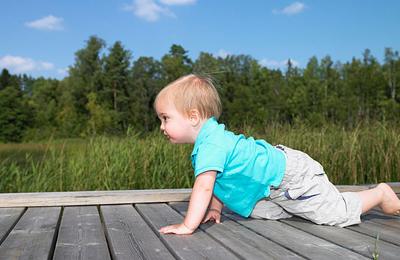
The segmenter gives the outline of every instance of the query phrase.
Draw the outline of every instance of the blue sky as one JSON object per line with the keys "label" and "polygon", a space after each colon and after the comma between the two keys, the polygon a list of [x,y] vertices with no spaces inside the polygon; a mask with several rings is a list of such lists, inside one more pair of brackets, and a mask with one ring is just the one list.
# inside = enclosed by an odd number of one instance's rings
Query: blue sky
{"label": "blue sky", "polygon": [[355,57],[360,58],[364,49],[369,48],[377,59],[382,62],[385,46],[400,51],[400,1],[396,0],[375,1],[369,0],[322,0],[318,1],[256,0],[85,0],[78,1],[63,0],[1,0],[0,5],[1,9],[0,24],[0,68],[7,68],[13,73],[26,73],[35,77],[40,76],[62,78],[67,75],[67,69],[74,64],[74,53],[85,46],[85,42],[93,34],[105,40],[108,49],[115,41],[120,40],[126,49],[131,51],[134,60],[142,56],[149,56],[159,59],[168,52],[171,44],[180,44],[187,50],[190,57],[195,60],[201,50],[217,56],[244,54],[250,55],[263,65],[271,68],[284,67],[288,58],[292,59],[299,67],[304,67],[312,56],[323,57],[329,54],[334,61],[346,62]]}

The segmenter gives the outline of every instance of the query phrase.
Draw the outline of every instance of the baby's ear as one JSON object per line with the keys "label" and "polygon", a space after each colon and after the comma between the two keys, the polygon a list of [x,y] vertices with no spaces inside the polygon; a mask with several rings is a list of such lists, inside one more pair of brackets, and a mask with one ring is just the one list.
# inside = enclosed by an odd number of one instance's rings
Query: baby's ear
{"label": "baby's ear", "polygon": [[191,109],[189,112],[189,119],[192,125],[192,126],[196,126],[200,123],[201,119],[199,111],[196,109]]}

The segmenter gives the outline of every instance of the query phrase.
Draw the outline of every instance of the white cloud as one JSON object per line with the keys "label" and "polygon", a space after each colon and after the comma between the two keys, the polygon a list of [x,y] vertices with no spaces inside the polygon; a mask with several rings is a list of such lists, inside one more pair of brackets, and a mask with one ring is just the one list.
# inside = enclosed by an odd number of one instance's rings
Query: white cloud
{"label": "white cloud", "polygon": [[57,73],[61,76],[63,77],[67,76],[69,72],[69,68],[67,67],[65,68],[57,69]]}
{"label": "white cloud", "polygon": [[229,55],[231,54],[229,53],[225,50],[224,49],[220,49],[217,53],[216,56],[219,57],[223,58],[224,59]]}
{"label": "white cloud", "polygon": [[303,11],[304,11],[305,7],[306,7],[305,4],[304,4],[300,2],[295,2],[281,9],[274,9],[273,12],[274,14],[278,14],[293,15],[300,13]]}
{"label": "white cloud", "polygon": [[164,15],[174,17],[176,16],[167,8],[160,5],[156,3],[152,0],[134,0],[132,4],[130,5],[126,5],[124,9],[124,10],[133,12],[135,16],[145,19],[146,21],[153,22],[157,21],[160,17],[160,16]]}
{"label": "white cloud", "polygon": [[[281,60],[281,61],[267,59],[263,59],[259,61],[259,64],[263,66],[271,68],[278,69],[278,68],[283,69],[287,67],[289,59],[285,60]],[[294,67],[298,67],[299,66],[299,62],[295,61],[297,60],[290,59],[291,62]]]}
{"label": "white cloud", "polygon": [[188,5],[196,3],[196,0],[160,0],[161,3],[167,5]]}
{"label": "white cloud", "polygon": [[49,62],[40,61],[36,61],[30,58],[28,58],[17,56],[5,55],[7,56],[0,57],[0,68],[6,68],[12,72],[13,73],[23,73],[35,71],[40,71],[53,70],[55,65]]}
{"label": "white cloud", "polygon": [[26,26],[32,28],[40,30],[53,31],[62,30],[64,29],[63,24],[63,18],[52,16],[54,15],[51,15],[47,16],[37,20],[25,23]]}

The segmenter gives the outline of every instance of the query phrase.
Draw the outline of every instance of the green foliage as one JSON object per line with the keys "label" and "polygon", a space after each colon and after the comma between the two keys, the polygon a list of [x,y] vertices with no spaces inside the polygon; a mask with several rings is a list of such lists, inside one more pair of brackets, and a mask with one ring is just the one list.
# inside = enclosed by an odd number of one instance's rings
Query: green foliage
{"label": "green foliage", "polygon": [[[129,98],[130,94],[129,89],[129,71],[131,55],[129,51],[124,49],[121,43],[117,41],[110,50],[110,52],[108,56],[104,58],[104,63],[103,90],[101,90],[103,103],[106,105],[106,109],[112,109],[114,116],[114,132],[121,133],[128,125],[129,103]],[[110,120],[109,124],[112,123]]]}
{"label": "green foliage", "polygon": [[91,92],[97,92],[103,90],[103,80],[102,76],[103,66],[103,61],[100,55],[106,43],[101,39],[95,36],[91,36],[87,42],[85,48],[78,50],[75,54],[75,64],[69,68],[69,79],[67,78],[69,85],[67,91],[71,91],[75,101],[75,105],[79,114],[87,115],[88,113],[85,107],[87,102],[87,95]]}
{"label": "green foliage", "polygon": [[187,52],[182,46],[173,44],[171,47],[169,54],[164,55],[161,60],[165,76],[167,82],[170,82],[178,78],[183,75],[189,74],[192,70],[192,62],[188,56],[187,57]]}
{"label": "green foliage", "polygon": [[85,106],[89,112],[89,119],[87,123],[87,134],[92,135],[102,134],[106,132],[105,130],[108,128],[113,121],[113,117],[115,117],[115,111],[111,111],[101,106],[98,102],[96,93],[90,92],[87,97],[89,102]]}
{"label": "green foliage", "polygon": [[18,87],[14,86],[8,86],[1,90],[0,91],[0,142],[18,142],[22,140],[23,135],[24,131],[30,124],[30,111],[27,102],[22,98],[22,93]]}
{"label": "green foliage", "polygon": [[150,57],[140,57],[134,64],[131,71],[130,82],[131,84],[129,100],[129,113],[128,115],[129,125],[138,131],[151,131],[158,124],[153,108],[153,103],[157,94],[165,84],[162,77],[162,64]]}
{"label": "green foliage", "polygon": [[181,76],[193,72],[213,78],[222,99],[223,111],[220,120],[231,127],[241,128],[248,125],[261,130],[266,124],[277,123],[294,125],[301,124],[317,127],[332,125],[351,129],[360,124],[371,124],[382,122],[398,126],[400,122],[400,57],[398,52],[386,47],[383,65],[366,49],[360,58],[354,58],[347,63],[334,62],[329,55],[320,60],[316,57],[311,57],[304,69],[296,67],[290,60],[285,70],[274,70],[262,66],[253,57],[246,55],[229,55],[225,57],[217,57],[202,51],[194,62],[189,58],[188,53],[182,46],[174,44],[167,53],[159,60],[149,57],[142,57],[132,60],[132,55],[119,40],[108,48],[104,40],[96,36],[90,36],[83,48],[75,52],[75,62],[69,69],[69,76],[61,80],[39,78],[34,79],[25,75],[12,75],[4,68],[0,75],[0,103],[2,107],[0,114],[0,140],[4,142],[13,141],[46,139],[50,136],[59,137],[77,137],[96,134],[103,134],[120,136],[129,131],[145,133],[158,128],[158,122],[153,109],[154,98],[162,87]]}

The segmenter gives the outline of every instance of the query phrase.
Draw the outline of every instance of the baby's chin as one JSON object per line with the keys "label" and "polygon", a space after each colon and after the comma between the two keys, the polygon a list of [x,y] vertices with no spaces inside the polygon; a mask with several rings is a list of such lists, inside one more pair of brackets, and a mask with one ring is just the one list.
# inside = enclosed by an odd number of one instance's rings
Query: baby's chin
{"label": "baby's chin", "polygon": [[168,138],[169,142],[173,144],[180,144],[182,143],[178,141],[170,138]]}
{"label": "baby's chin", "polygon": [[189,142],[185,142],[181,140],[177,140],[170,137],[167,137],[167,139],[168,139],[170,143],[175,144],[185,144]]}
{"label": "baby's chin", "polygon": [[170,143],[175,144],[180,143],[178,142],[174,139],[167,135],[165,136]]}

